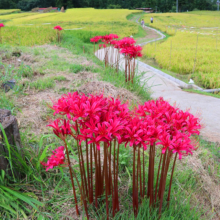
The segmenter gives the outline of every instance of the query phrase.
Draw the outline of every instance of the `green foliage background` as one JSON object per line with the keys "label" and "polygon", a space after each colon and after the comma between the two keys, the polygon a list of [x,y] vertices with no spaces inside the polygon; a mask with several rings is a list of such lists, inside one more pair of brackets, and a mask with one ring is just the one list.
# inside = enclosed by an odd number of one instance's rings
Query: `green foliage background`
{"label": "green foliage background", "polygon": [[[98,8],[127,8],[131,9],[139,7],[150,7],[159,12],[170,12],[176,10],[176,0],[0,0],[0,9],[5,9],[18,8],[25,11],[31,10],[32,8],[39,7],[48,7],[53,6],[69,8],[93,7]],[[179,0],[179,11],[184,11],[197,9],[202,10],[216,10],[217,8],[216,1],[210,0]]]}

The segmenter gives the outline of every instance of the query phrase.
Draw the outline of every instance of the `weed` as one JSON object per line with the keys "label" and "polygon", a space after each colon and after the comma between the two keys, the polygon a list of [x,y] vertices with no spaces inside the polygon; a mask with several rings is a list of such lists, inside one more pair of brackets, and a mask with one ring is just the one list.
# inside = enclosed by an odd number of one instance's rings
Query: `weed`
{"label": "weed", "polygon": [[73,64],[71,65],[70,66],[70,72],[75,73],[77,73],[83,70],[84,68],[82,65],[78,64]]}
{"label": "weed", "polygon": [[52,80],[61,81],[66,81],[67,80],[66,77],[62,76],[56,76],[52,77],[54,79]]}
{"label": "weed", "polygon": [[47,78],[39,79],[36,81],[35,81],[28,83],[30,88],[33,89],[35,89],[39,91],[47,89],[53,88],[55,87],[55,83],[54,80],[53,80],[49,77]]}
{"label": "weed", "polygon": [[8,95],[7,97],[4,91],[2,90],[0,90],[0,109],[7,109],[13,112],[14,108],[15,108],[14,99],[15,98],[11,97],[9,99]]}
{"label": "weed", "polygon": [[40,51],[38,49],[34,49],[34,55],[36,56],[40,55]]}

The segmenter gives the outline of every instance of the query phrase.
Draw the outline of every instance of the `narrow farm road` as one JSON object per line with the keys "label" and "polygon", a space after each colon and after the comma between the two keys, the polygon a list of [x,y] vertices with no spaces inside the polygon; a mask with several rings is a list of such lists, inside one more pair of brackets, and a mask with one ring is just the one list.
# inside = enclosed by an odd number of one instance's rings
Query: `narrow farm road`
{"label": "narrow farm road", "polygon": [[[158,70],[154,68],[139,61],[136,61],[138,66],[138,73],[144,73],[142,76],[142,82],[145,83],[146,91],[148,90],[152,93],[152,97],[156,99],[157,98],[162,97],[166,100],[170,102],[170,104],[176,104],[180,109],[185,110],[190,109],[190,112],[196,115],[196,114],[200,116],[203,127],[201,131],[201,135],[207,140],[220,143],[220,99],[209,96],[193,93],[186,92],[181,89],[178,84],[165,77],[158,73]],[[100,60],[104,60],[105,53],[103,49],[102,49],[98,51],[97,50],[96,55]],[[125,65],[123,56],[121,54],[119,67],[123,70]],[[157,34],[154,35],[157,36],[156,41],[163,36],[158,37],[158,31],[151,29],[151,31],[154,30]],[[151,40],[142,44],[142,45],[153,41]]]}

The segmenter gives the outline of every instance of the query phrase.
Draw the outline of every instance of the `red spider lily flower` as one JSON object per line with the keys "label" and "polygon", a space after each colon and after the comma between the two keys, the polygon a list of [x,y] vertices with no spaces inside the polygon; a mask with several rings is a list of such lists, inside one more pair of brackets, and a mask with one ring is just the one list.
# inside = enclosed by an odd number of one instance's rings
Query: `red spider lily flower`
{"label": "red spider lily flower", "polygon": [[56,26],[53,28],[59,31],[63,30],[64,29],[60,26]]}
{"label": "red spider lily flower", "polygon": [[119,45],[118,42],[114,44],[114,48],[119,49]]}
{"label": "red spider lily flower", "polygon": [[195,117],[191,114],[189,114],[187,122],[186,122],[187,124],[185,128],[186,132],[188,132],[190,134],[195,134],[199,135],[200,133],[199,129],[201,129],[201,125],[199,119]]}
{"label": "red spider lily flower", "polygon": [[122,53],[129,56],[131,60],[133,58],[141,57],[143,56],[141,52],[142,48],[143,47],[138,46],[130,45],[132,46],[128,46],[121,49],[120,53]]}
{"label": "red spider lily flower", "polygon": [[47,162],[45,163],[46,162],[41,162],[41,163],[45,168],[46,166],[46,171],[50,170],[48,169],[54,169],[52,168],[63,164],[64,164],[65,159],[64,146],[61,146],[59,147],[53,151],[51,156],[49,157]]}
{"label": "red spider lily flower", "polygon": [[111,40],[110,43],[111,45],[115,45],[119,42],[116,40]]}
{"label": "red spider lily flower", "polygon": [[102,42],[106,43],[104,44],[109,44],[113,38],[113,36],[111,35],[104,35],[106,36],[102,36]]}
{"label": "red spider lily flower", "polygon": [[164,154],[168,148],[170,151],[170,148],[172,145],[174,141],[175,140],[171,140],[171,136],[166,132],[164,131],[161,135],[160,133],[159,139],[160,141],[155,145],[161,145],[163,146],[162,150],[162,154]]}
{"label": "red spider lily flower", "polygon": [[118,39],[120,37],[118,35],[114,34],[109,34],[109,37],[112,39]]}
{"label": "red spider lily flower", "polygon": [[105,107],[104,108],[103,104],[105,105],[105,98],[104,100],[103,95],[99,96],[95,96],[91,95],[90,96],[86,102],[82,104],[85,110],[86,115],[87,114],[89,118],[94,118],[98,121],[99,120],[99,116],[98,116],[101,111],[105,111],[104,110]]}
{"label": "red spider lily flower", "polygon": [[143,145],[143,146],[145,150],[147,149],[146,142],[147,141],[146,138],[145,132],[143,126],[143,121],[138,117],[136,117],[132,119],[129,124],[125,127],[126,133],[124,136],[125,142],[125,148],[129,142],[131,147],[134,145],[136,146],[140,144]]}
{"label": "red spider lily flower", "polygon": [[70,122],[65,119],[56,119],[56,120],[51,123],[52,124],[46,125],[53,128],[53,131],[56,136],[63,140],[65,140],[67,136],[67,135],[71,135],[72,134]]}
{"label": "red spider lily flower", "polygon": [[95,143],[97,150],[100,150],[100,143],[102,142],[106,142],[109,146],[109,141],[112,139],[109,136],[109,134],[107,128],[107,122],[100,123],[96,124],[90,120],[90,123],[87,122],[86,125],[91,129],[81,129],[83,136],[81,136],[81,141],[87,139],[85,138],[89,138],[90,140],[88,143],[88,144],[93,143]]}
{"label": "red spider lily flower", "polygon": [[91,37],[90,42],[98,43],[97,42],[103,37],[101,36],[96,36],[92,38]]}
{"label": "red spider lily flower", "polygon": [[124,128],[125,128],[123,124],[125,124],[125,121],[120,120],[119,118],[115,117],[114,119],[110,119],[109,122],[107,130],[108,134],[111,139],[111,140],[115,138],[117,138],[120,143],[121,141],[121,135],[124,130]]}
{"label": "red spider lily flower", "polygon": [[[162,126],[158,125],[160,126],[157,126],[154,120],[154,124],[153,122],[150,126],[147,122],[147,124],[146,126],[145,124],[146,140],[147,140],[151,143],[149,144],[152,145],[157,141],[159,137],[162,132]],[[146,122],[144,123],[146,124]]]}
{"label": "red spider lily flower", "polygon": [[54,114],[67,115],[68,118],[71,118],[70,114],[71,112],[71,106],[76,100],[80,99],[80,97],[77,92],[73,92],[75,93],[70,93],[63,95],[60,99],[59,98],[57,102],[54,102],[53,106],[51,108],[55,111]]}
{"label": "red spider lily flower", "polygon": [[6,26],[2,23],[0,23],[0,28],[4,27]]}
{"label": "red spider lily flower", "polygon": [[126,37],[124,38],[119,41],[118,40],[118,44],[119,48],[126,48],[131,46],[135,44],[137,42],[132,38]]}
{"label": "red spider lily flower", "polygon": [[174,138],[173,145],[172,143],[171,148],[173,153],[177,153],[179,156],[180,161],[182,158],[182,156],[187,156],[185,155],[191,154],[192,156],[192,150],[195,150],[195,148],[192,144],[192,142],[190,138],[186,135],[181,133],[178,133]]}

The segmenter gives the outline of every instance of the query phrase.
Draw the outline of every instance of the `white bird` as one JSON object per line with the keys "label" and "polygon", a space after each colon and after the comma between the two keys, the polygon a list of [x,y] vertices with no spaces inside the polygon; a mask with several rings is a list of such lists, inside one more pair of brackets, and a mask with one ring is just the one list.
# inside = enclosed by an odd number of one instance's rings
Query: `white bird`
{"label": "white bird", "polygon": [[194,84],[194,81],[191,79],[190,78],[189,84]]}

